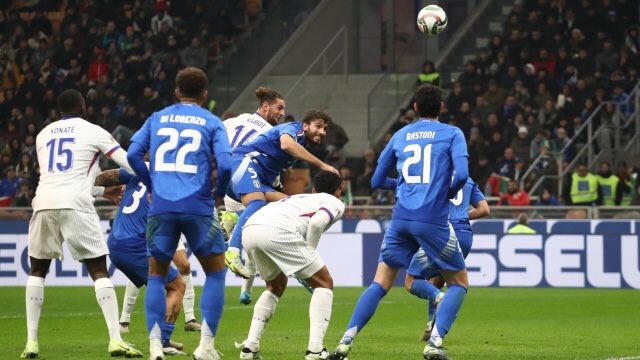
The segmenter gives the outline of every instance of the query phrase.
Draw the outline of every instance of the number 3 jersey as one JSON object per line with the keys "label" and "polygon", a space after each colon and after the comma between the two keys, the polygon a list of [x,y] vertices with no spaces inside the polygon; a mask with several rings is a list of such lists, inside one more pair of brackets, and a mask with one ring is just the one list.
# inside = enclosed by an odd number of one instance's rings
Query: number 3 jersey
{"label": "number 3 jersey", "polygon": [[131,175],[123,169],[120,169],[120,182],[126,185],[126,189],[122,197],[122,199],[112,225],[107,242],[110,248],[117,246],[121,251],[138,252],[146,252],[146,226],[149,203],[146,188],[137,176]]}
{"label": "number 3 jersey", "polygon": [[461,156],[468,157],[466,142],[463,134],[458,128],[431,120],[421,119],[415,123],[408,125],[396,132],[381,154],[378,162],[380,170],[386,173],[395,166],[399,174],[395,193],[396,197],[396,203],[393,209],[392,219],[412,220],[433,223],[447,223],[449,213],[449,202],[448,193],[451,186],[454,167],[453,160]]}
{"label": "number 3 jersey", "polygon": [[95,213],[94,199],[91,193],[96,173],[91,171],[97,160],[100,152],[108,156],[121,147],[113,137],[105,130],[80,118],[65,118],[53,123],[44,128],[38,135],[36,139],[37,160],[40,166],[40,178],[35,197],[32,204],[34,211],[49,209],[73,209],[85,212]]}
{"label": "number 3 jersey", "polygon": [[206,110],[196,105],[179,103],[168,107],[151,115],[140,130],[130,140],[149,150],[150,162],[149,170],[152,188],[152,199],[149,210],[149,216],[165,213],[185,213],[199,215],[212,215],[215,202],[211,193],[212,155],[231,152],[226,131],[220,119]]}

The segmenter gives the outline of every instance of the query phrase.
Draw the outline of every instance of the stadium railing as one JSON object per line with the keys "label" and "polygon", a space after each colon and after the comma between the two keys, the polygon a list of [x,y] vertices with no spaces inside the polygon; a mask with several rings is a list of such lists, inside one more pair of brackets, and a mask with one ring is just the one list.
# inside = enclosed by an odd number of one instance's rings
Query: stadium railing
{"label": "stadium railing", "polygon": [[[489,219],[512,219],[523,213],[527,214],[531,219],[640,219],[640,206],[601,206],[597,207],[565,206],[492,206]],[[393,205],[352,205],[345,208],[345,219],[390,219]],[[29,220],[33,212],[32,208],[0,208],[0,220]],[[117,206],[97,206],[96,210],[101,220],[109,220],[113,218],[117,210]]]}

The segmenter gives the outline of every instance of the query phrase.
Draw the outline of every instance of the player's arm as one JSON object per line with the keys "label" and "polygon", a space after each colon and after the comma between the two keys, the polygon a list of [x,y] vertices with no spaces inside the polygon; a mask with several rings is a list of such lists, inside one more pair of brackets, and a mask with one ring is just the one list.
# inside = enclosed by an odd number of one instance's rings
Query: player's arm
{"label": "player's arm", "polygon": [[460,129],[455,128],[450,150],[451,157],[454,165],[454,171],[451,188],[450,187],[449,198],[454,199],[458,192],[465,184],[469,176],[467,146],[463,135]]}
{"label": "player's arm", "polygon": [[95,140],[94,144],[98,150],[117,163],[121,167],[131,174],[133,174],[133,171],[129,164],[127,160],[127,152],[123,150],[117,142],[110,133],[96,125],[95,124],[94,128],[96,132]]}
{"label": "player's arm", "polygon": [[152,185],[149,170],[144,160],[144,154],[149,150],[150,144],[150,117],[144,124],[141,129],[137,131],[131,139],[131,142],[127,156],[127,159],[133,170],[147,188],[148,193],[152,194]]}
{"label": "player's arm", "polygon": [[339,172],[333,167],[325,163],[307,151],[302,145],[298,144],[290,134],[285,133],[285,134],[280,135],[280,139],[281,149],[290,155],[300,160],[305,161],[320,168],[321,170],[326,171],[330,171],[339,174]]}
{"label": "player's arm", "polygon": [[213,144],[212,145],[218,167],[218,175],[216,187],[214,194],[217,198],[221,199],[225,197],[226,191],[231,179],[231,150],[229,140],[224,126],[220,122],[219,126],[214,129],[214,133],[212,137]]}
{"label": "player's arm", "polygon": [[378,165],[375,170],[371,182],[372,188],[375,189],[391,190],[396,188],[397,183],[397,179],[389,178],[388,175],[391,170],[395,165],[397,161],[393,147],[395,137],[393,137],[382,152],[378,160]]}
{"label": "player's arm", "polygon": [[469,210],[468,215],[470,220],[478,219],[490,215],[490,209],[488,203],[485,198],[483,193],[480,190],[477,184],[471,179],[468,180],[473,183],[470,195],[470,203],[473,207],[473,209]]}
{"label": "player's arm", "polygon": [[314,249],[317,248],[321,235],[336,221],[339,219],[344,212],[345,205],[337,197],[333,202],[322,204],[326,206],[321,207],[311,218],[309,224],[306,236],[306,241],[308,245]]}

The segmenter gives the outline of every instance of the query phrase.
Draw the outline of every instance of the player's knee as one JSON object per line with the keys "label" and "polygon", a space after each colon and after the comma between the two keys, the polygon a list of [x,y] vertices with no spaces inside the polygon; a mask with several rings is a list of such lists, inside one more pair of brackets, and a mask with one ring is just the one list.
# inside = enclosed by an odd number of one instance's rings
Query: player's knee
{"label": "player's knee", "polygon": [[411,293],[411,287],[413,283],[414,279],[413,277],[407,274],[405,278],[405,282],[404,285],[406,290]]}
{"label": "player's knee", "polygon": [[181,275],[189,275],[191,272],[191,266],[189,261],[187,260],[184,261],[179,264],[175,264],[178,269]]}

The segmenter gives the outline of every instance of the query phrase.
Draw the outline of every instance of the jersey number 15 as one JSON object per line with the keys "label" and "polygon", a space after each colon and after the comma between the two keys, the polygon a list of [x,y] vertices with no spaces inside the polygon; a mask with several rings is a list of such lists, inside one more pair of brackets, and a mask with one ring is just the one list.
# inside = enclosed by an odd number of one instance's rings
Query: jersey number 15
{"label": "jersey number 15", "polygon": [[[403,151],[405,153],[414,153],[406,159],[402,167],[402,174],[407,184],[416,184],[421,183],[426,184],[430,183],[430,176],[431,156],[432,144],[425,145],[424,149],[418,144],[410,144],[405,147]],[[419,175],[410,175],[409,172],[410,165],[418,164],[422,161],[422,177]]]}

